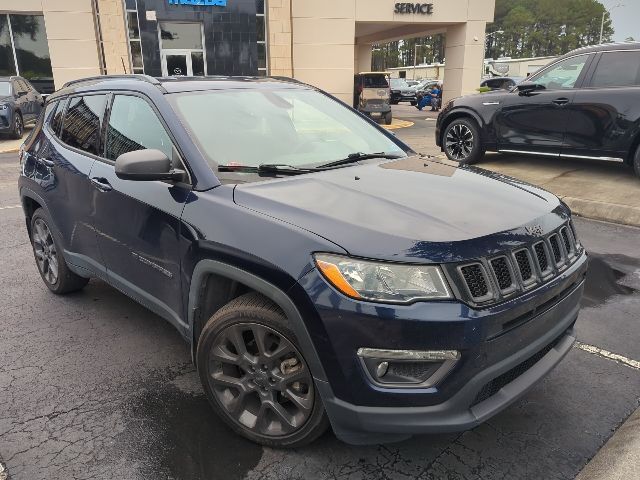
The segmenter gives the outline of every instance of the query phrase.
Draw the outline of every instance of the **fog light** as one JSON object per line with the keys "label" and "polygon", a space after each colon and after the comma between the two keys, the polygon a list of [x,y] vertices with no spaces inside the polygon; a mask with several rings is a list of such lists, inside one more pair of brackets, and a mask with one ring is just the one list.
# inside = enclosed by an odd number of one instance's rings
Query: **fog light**
{"label": "fog light", "polygon": [[370,378],[374,383],[380,386],[395,388],[403,388],[430,387],[435,385],[449,373],[460,358],[460,352],[452,350],[416,351],[412,350],[395,350],[360,348],[357,353],[362,365]]}

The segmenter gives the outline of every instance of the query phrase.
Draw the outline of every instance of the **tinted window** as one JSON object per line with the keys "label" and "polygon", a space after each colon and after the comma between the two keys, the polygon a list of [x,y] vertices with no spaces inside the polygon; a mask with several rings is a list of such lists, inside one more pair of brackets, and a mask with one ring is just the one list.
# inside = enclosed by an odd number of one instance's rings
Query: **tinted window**
{"label": "tinted window", "polygon": [[399,79],[401,78],[393,79],[392,77],[391,82],[391,87],[394,88],[408,88],[408,85],[404,79]]}
{"label": "tinted window", "polygon": [[61,136],[62,141],[68,145],[82,150],[95,155],[100,155],[99,145],[101,121],[106,101],[106,95],[93,95],[95,96],[76,97],[72,98],[69,102],[65,116]]}
{"label": "tinted window", "polygon": [[628,52],[608,52],[603,54],[599,62],[595,71],[591,82],[591,86],[598,87],[621,86],[627,86],[640,85],[639,77],[640,71],[640,52],[636,51]]}
{"label": "tinted window", "polygon": [[28,93],[29,89],[24,81],[20,79],[17,79],[16,82],[17,92],[26,93]]}
{"label": "tinted window", "polygon": [[51,121],[52,117],[58,106],[58,102],[51,102],[46,105],[43,117],[43,121],[45,125],[49,123]]}
{"label": "tinted window", "polygon": [[62,123],[64,110],[64,106],[66,102],[65,100],[58,102],[58,107],[55,112],[50,122],[50,126],[53,131],[56,135],[59,135]]}
{"label": "tinted window", "polygon": [[165,153],[173,161],[173,145],[164,127],[149,104],[142,98],[134,96],[117,95],[114,100],[109,120],[107,142],[107,158],[113,160],[124,153],[144,149],[157,149]]}
{"label": "tinted window", "polygon": [[548,89],[568,89],[573,88],[583,69],[588,59],[588,55],[580,55],[575,57],[569,58],[556,64],[538,75],[531,78],[530,81],[543,85]]}
{"label": "tinted window", "polygon": [[386,77],[382,75],[364,75],[364,88],[389,88]]}

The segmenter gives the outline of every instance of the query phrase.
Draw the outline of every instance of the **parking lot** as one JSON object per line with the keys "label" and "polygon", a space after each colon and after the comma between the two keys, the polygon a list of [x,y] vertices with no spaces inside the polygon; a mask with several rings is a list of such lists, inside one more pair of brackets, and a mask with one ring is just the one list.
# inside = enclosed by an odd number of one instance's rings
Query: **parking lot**
{"label": "parking lot", "polygon": [[[566,479],[574,477],[640,403],[640,347],[637,336],[640,307],[640,229],[578,218],[577,230],[592,259],[578,329],[579,342],[566,359],[524,398],[477,429],[457,434],[422,436],[397,444],[357,448],[340,443],[330,431],[314,444],[299,450],[271,450],[245,441],[226,428],[209,410],[186,345],[169,324],[100,281],[93,280],[82,292],[64,297],[53,296],[41,282],[34,262],[17,193],[17,154],[0,154],[0,283],[5,300],[0,317],[0,458],[12,480],[77,479],[364,479],[497,478]],[[433,115],[400,106],[398,116],[416,125],[396,130],[396,134],[421,150],[432,141]]]}

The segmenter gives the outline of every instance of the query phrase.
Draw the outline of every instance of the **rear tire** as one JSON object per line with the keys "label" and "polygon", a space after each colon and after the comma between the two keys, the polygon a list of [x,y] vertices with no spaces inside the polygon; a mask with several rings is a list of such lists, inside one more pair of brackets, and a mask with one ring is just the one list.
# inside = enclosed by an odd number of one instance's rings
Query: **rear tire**
{"label": "rear tire", "polygon": [[38,270],[46,286],[55,294],[64,294],[80,290],[88,283],[89,279],[77,275],[68,268],[63,256],[63,251],[54,233],[52,221],[42,208],[38,208],[33,214],[31,220],[31,241]]}
{"label": "rear tire", "polygon": [[636,176],[640,178],[640,145],[639,145],[636,150],[632,162],[633,166]]}
{"label": "rear tire", "polygon": [[325,432],[329,425],[328,419],[307,364],[284,314],[277,306],[260,294],[253,292],[234,299],[215,313],[206,324],[199,339],[196,357],[199,375],[210,404],[221,419],[237,433],[254,442],[271,447],[294,448],[312,442]]}
{"label": "rear tire", "polygon": [[476,122],[470,118],[457,118],[447,125],[442,136],[442,143],[444,151],[448,158],[461,164],[473,164],[479,161],[483,156],[485,151],[481,143],[480,132]]}
{"label": "rear tire", "polygon": [[391,125],[393,120],[392,112],[387,112],[384,117],[384,121],[386,125]]}

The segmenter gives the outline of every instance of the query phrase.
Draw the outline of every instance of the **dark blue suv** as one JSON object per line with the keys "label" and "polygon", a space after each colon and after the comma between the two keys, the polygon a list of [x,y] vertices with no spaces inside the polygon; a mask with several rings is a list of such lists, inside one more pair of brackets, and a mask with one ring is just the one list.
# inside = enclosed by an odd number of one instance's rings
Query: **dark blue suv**
{"label": "dark blue suv", "polygon": [[192,347],[193,358],[212,407],[230,427],[251,440],[270,446],[298,446],[316,439],[330,424],[338,438],[354,444],[400,440],[417,433],[454,431],[473,427],[515,401],[551,370],[571,348],[586,271],[586,255],[574,232],[568,207],[544,190],[472,167],[419,155],[366,117],[323,92],[291,80],[264,78],[155,79],[141,76],[95,78],[74,82],[50,96],[37,126],[21,150],[20,193],[37,265],[47,287],[58,295],[80,289],[93,277],[103,280],[171,322]]}

